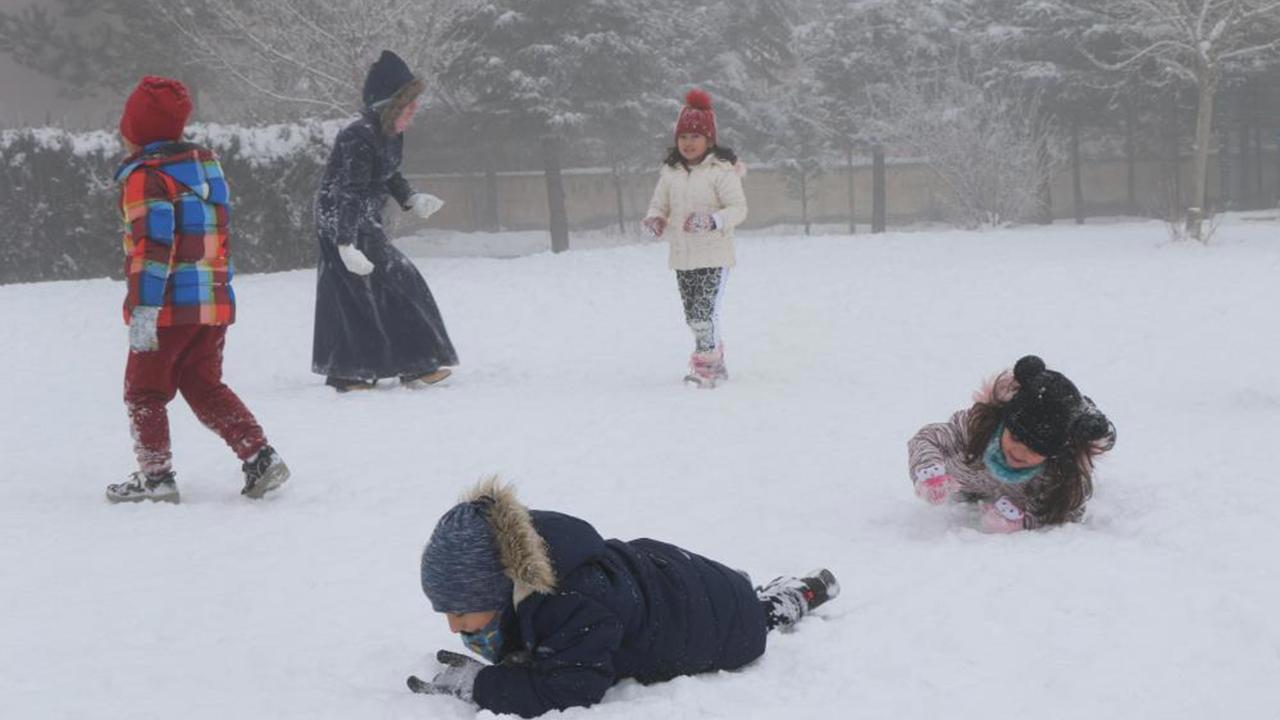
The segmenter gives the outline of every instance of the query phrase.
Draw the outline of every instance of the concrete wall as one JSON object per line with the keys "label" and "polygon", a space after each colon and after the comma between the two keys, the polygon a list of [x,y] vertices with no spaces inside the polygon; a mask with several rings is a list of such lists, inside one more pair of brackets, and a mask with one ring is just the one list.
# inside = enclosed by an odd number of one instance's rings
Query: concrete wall
{"label": "concrete wall", "polygon": [[[890,225],[942,219],[939,205],[940,185],[929,169],[921,163],[901,162],[887,165],[887,207]],[[482,229],[486,182],[482,175],[411,175],[414,186],[441,196],[447,205],[431,223],[432,227],[472,231]],[[604,228],[618,225],[614,182],[607,170],[566,170],[564,175],[570,223],[577,230]],[[497,177],[499,222],[503,229],[542,229],[547,227],[547,192],[541,172],[499,173]],[[746,229],[800,222],[800,202],[789,194],[783,173],[757,166],[743,179],[750,209]],[[1127,163],[1122,159],[1087,160],[1081,171],[1087,216],[1127,214]],[[846,170],[838,167],[815,181],[810,200],[811,221],[828,223],[847,223],[848,188]],[[1137,209],[1140,214],[1160,215],[1174,186],[1161,160],[1141,160],[1137,167]],[[623,200],[627,221],[633,225],[643,216],[657,176],[656,171],[623,178]],[[854,167],[855,214],[859,224],[871,222],[871,167]],[[1059,174],[1051,188],[1055,218],[1074,217],[1070,171]],[[1268,149],[1263,159],[1263,197],[1273,206],[1280,193],[1280,162],[1274,149]],[[1181,189],[1185,198],[1191,186],[1191,160],[1185,157],[1180,170]],[[1217,197],[1219,176],[1216,158],[1210,158],[1210,197]],[[398,232],[413,232],[420,224],[401,221]]]}

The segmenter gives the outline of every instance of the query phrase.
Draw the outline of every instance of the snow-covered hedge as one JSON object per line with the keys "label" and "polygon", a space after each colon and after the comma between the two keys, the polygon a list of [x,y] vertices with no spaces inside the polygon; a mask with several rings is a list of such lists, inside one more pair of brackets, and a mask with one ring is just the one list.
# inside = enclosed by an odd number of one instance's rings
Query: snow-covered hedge
{"label": "snow-covered hedge", "polygon": [[[115,276],[122,274],[121,235],[117,188],[112,178],[123,151],[115,133],[107,131],[69,132],[51,127],[0,131],[0,283]],[[242,127],[211,124],[190,126],[187,138],[215,149],[221,159],[232,190],[232,253],[239,271],[274,271],[308,266],[314,259],[312,201],[329,147],[342,124],[338,122]]]}

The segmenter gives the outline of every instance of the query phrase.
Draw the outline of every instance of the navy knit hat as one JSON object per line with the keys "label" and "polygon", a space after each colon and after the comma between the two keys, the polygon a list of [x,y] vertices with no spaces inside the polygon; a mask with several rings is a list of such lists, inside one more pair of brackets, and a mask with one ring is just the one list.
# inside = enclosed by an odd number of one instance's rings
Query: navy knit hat
{"label": "navy knit hat", "polygon": [[437,612],[458,614],[503,609],[512,599],[513,584],[505,571],[488,517],[491,502],[487,499],[460,503],[444,514],[437,524],[421,558],[421,584],[424,592]]}
{"label": "navy knit hat", "polygon": [[1047,369],[1043,359],[1030,354],[1021,358],[1015,365],[1014,374],[1020,388],[1006,407],[1005,425],[1017,440],[1040,455],[1052,458],[1081,443],[1094,443],[1109,438],[1114,442],[1114,427],[1087,397],[1083,396],[1072,382],[1059,372]]}
{"label": "navy knit hat", "polygon": [[399,91],[416,79],[406,62],[392,51],[384,50],[376,61],[372,64],[364,82],[362,92],[362,99],[365,107],[372,107],[379,103],[392,99]]}

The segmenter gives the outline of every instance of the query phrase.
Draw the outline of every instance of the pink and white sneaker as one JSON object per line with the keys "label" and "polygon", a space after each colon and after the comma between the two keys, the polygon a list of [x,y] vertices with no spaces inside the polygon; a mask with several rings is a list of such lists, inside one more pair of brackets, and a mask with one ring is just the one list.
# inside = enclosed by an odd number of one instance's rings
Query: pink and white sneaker
{"label": "pink and white sneaker", "polygon": [[693,353],[690,358],[690,373],[683,378],[687,384],[702,389],[713,389],[720,383],[728,379],[728,375],[723,358],[723,345],[711,351]]}

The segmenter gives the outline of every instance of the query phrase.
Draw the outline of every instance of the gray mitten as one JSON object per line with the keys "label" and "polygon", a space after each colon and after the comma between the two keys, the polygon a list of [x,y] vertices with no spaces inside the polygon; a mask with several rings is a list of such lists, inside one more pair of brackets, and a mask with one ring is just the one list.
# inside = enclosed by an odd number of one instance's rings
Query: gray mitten
{"label": "gray mitten", "polygon": [[157,324],[160,308],[153,306],[137,306],[132,310],[129,328],[129,341],[130,349],[135,352],[151,352],[159,349],[157,330]]}
{"label": "gray mitten", "polygon": [[408,681],[409,688],[415,692],[427,694],[452,695],[467,702],[472,702],[474,684],[479,671],[485,667],[483,663],[464,655],[441,649],[437,654],[437,661],[446,666],[429,682],[423,681],[415,676],[409,676]]}

